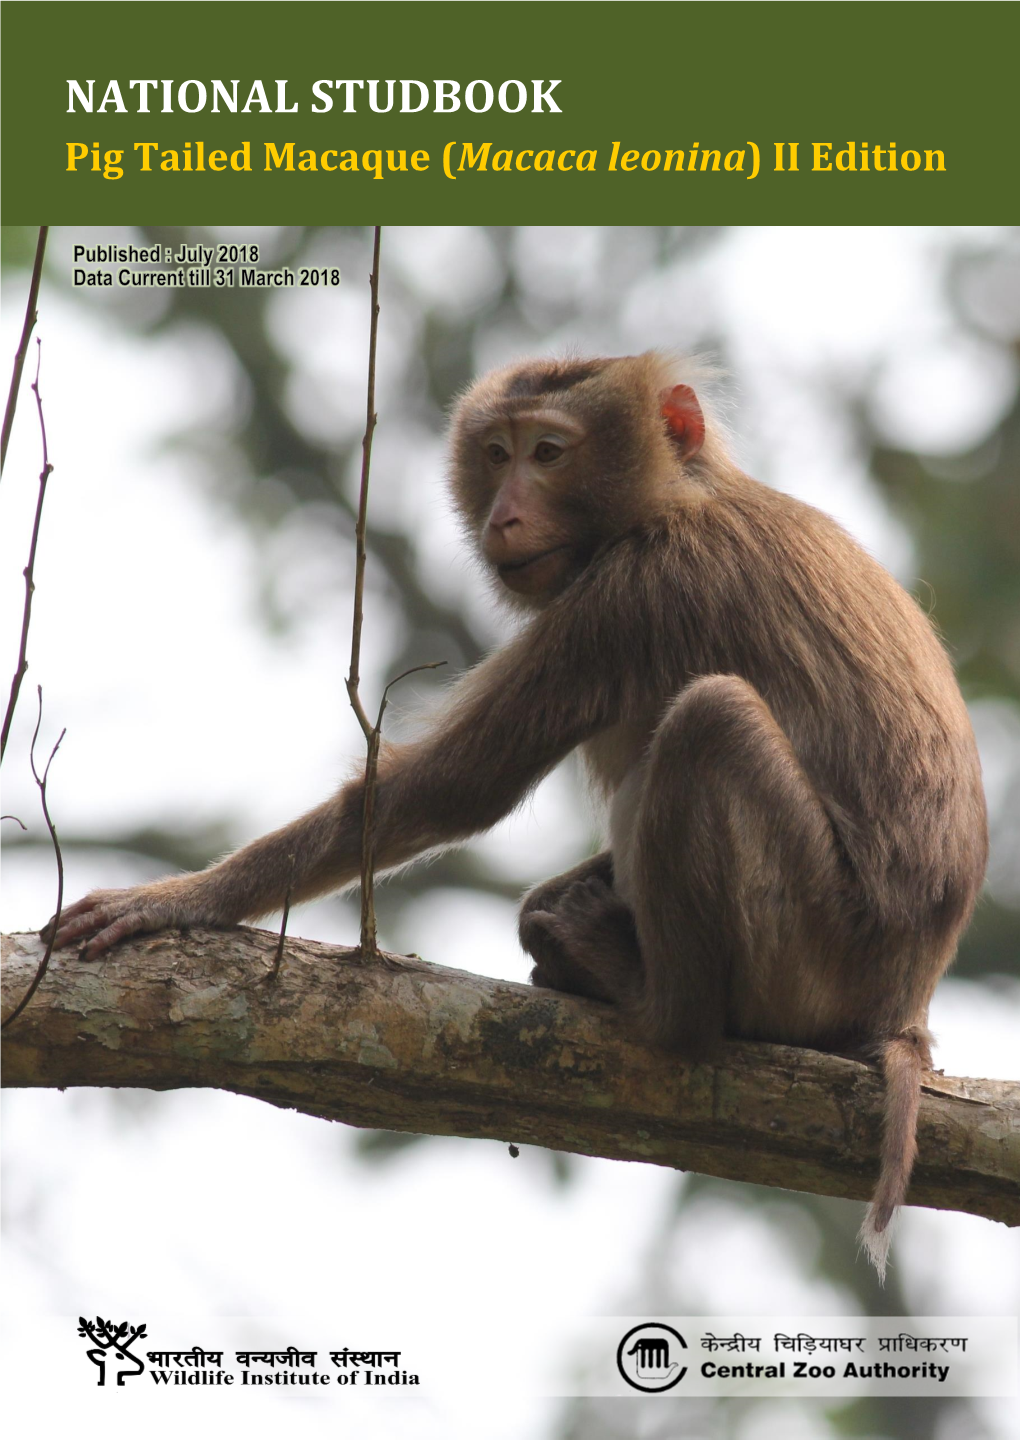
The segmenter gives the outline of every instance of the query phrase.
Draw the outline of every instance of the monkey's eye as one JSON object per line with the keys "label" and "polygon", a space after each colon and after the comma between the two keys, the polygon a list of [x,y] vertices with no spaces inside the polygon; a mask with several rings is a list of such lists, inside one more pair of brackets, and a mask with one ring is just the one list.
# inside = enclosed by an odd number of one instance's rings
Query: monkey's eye
{"label": "monkey's eye", "polygon": [[564,448],[550,441],[541,441],[535,448],[535,459],[541,464],[550,464],[561,458]]}
{"label": "monkey's eye", "polygon": [[509,461],[510,457],[506,449],[498,443],[492,442],[486,448],[486,452],[489,459],[494,465],[501,465]]}

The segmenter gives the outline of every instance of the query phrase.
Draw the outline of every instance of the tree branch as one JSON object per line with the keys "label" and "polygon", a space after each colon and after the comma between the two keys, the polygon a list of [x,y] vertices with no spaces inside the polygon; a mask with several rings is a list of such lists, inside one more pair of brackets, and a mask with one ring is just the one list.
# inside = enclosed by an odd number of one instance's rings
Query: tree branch
{"label": "tree branch", "polygon": [[[276,982],[267,986],[278,941],[274,933],[243,928],[228,931],[167,932],[123,944],[99,964],[85,964],[66,951],[54,955],[43,985],[6,1037],[3,1083],[23,1087],[97,1086],[218,1087],[356,1126],[495,1139],[617,1159],[636,1160],[814,1193],[866,1199],[876,1176],[883,1090],[877,1072],[849,1059],[786,1047],[732,1042],[721,1064],[689,1066],[642,1046],[605,1005],[425,964],[415,958],[360,959],[357,951],[291,938]],[[933,1073],[923,1092],[911,1202],[1020,1224],[1020,1083],[945,1078]],[[37,970],[43,946],[34,934],[4,937],[3,1006],[14,1005]]]}
{"label": "tree branch", "polygon": [[49,226],[41,226],[39,230],[22,331],[14,360],[11,379],[0,436],[0,473],[4,466],[18,399],[22,374],[31,335],[38,318],[37,308],[43,263]]}
{"label": "tree branch", "polygon": [[35,395],[41,435],[43,466],[38,478],[37,498],[27,564],[23,571],[25,586],[18,664],[12,680],[0,738],[0,761],[4,755],[24,676],[28,669],[27,645],[35,586],[34,575],[42,515],[48,480],[54,466],[49,462],[47,434],[39,384],[41,361],[41,340],[38,344],[36,377],[31,388]]}

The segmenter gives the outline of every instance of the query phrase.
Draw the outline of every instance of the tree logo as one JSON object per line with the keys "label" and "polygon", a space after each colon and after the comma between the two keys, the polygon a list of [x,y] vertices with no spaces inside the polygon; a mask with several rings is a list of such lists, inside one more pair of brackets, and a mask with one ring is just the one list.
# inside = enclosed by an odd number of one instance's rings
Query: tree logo
{"label": "tree logo", "polygon": [[98,1316],[93,1323],[83,1317],[79,1318],[78,1334],[92,1343],[86,1354],[99,1369],[98,1386],[106,1385],[108,1363],[116,1373],[116,1385],[124,1386],[125,1378],[142,1374],[145,1369],[145,1362],[130,1350],[133,1344],[147,1335],[145,1323],[133,1328],[125,1321],[115,1325]]}
{"label": "tree logo", "polygon": [[622,1338],[617,1351],[617,1365],[621,1375],[631,1387],[648,1393],[663,1392],[675,1386],[686,1374],[687,1369],[671,1357],[671,1344],[678,1344],[677,1353],[688,1346],[679,1332],[664,1324],[646,1323],[632,1329]]}

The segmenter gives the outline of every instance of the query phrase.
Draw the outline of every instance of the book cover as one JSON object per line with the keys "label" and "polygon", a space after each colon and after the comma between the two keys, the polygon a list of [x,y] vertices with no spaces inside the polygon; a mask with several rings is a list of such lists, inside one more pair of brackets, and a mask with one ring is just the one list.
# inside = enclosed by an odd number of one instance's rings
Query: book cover
{"label": "book cover", "polygon": [[[1017,1435],[1020,951],[1020,253],[1015,176],[1015,10],[994,4],[496,3],[15,3],[3,3],[3,605],[4,705],[4,1348],[8,1415],[47,1438],[72,1427],[107,1437],[213,1435],[385,1438],[1007,1438]],[[887,1078],[860,1049],[789,1046],[804,999],[782,910],[838,837],[842,877],[858,867],[836,800],[799,861],[772,838],[741,866],[737,837],[752,781],[716,710],[694,763],[645,782],[667,724],[732,669],[803,761],[812,733],[837,738],[840,797],[881,757],[880,821],[927,766],[930,627],[951,658],[981,759],[991,850],[978,907],[931,1005],[935,1069],[923,1074],[911,1202],[898,1215],[883,1281],[857,1237],[878,1172]],[[781,1020],[701,1061],[652,1045],[591,959],[632,945],[641,976],[652,933],[620,864],[632,820],[656,803],[669,818],[650,914],[680,916],[695,857],[729,857],[710,978],[734,1022],[737,915],[751,954],[781,936],[762,1010]],[[606,371],[600,359],[659,352],[670,400],[648,414],[660,454],[709,511],[739,472],[767,486],[770,538],[706,571],[695,518],[648,607],[655,462],[605,416],[652,385],[647,364]],[[165,927],[123,905],[50,954],[37,929],[88,894],[196,873],[304,816],[248,875],[270,914],[242,930],[170,909]],[[841,667],[869,649],[866,719],[816,685],[802,642],[821,623],[788,609],[796,558],[835,521],[853,541],[811,552],[816,595],[838,594],[852,554],[862,582],[839,612]],[[600,911],[573,972],[517,940],[521,897],[599,853],[609,840],[616,873],[587,872]],[[365,737],[380,739],[372,909],[361,906]],[[928,617],[907,646],[883,609],[888,574]],[[921,918],[952,902],[926,892],[897,934],[931,968]],[[660,711],[642,723],[632,700],[661,662]],[[861,962],[884,997],[892,944],[883,940]],[[915,817],[913,832],[947,868],[959,827],[936,842]],[[780,838],[785,804],[757,800],[763,836]],[[758,633],[772,637],[765,667],[712,658],[749,656]],[[965,759],[946,768],[937,795],[964,785]],[[498,371],[500,406],[469,388]],[[126,917],[93,958],[81,948]]]}

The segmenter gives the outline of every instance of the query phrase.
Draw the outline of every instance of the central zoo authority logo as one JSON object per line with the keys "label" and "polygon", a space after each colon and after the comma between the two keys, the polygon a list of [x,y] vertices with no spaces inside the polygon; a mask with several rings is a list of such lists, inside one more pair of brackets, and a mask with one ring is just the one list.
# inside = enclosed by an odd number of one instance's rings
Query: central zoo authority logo
{"label": "central zoo authority logo", "polygon": [[686,1374],[687,1368],[679,1366],[679,1353],[687,1347],[685,1340],[676,1330],[664,1324],[648,1323],[634,1328],[623,1337],[617,1351],[617,1365],[622,1377],[632,1388],[651,1393],[664,1392],[675,1386]]}

